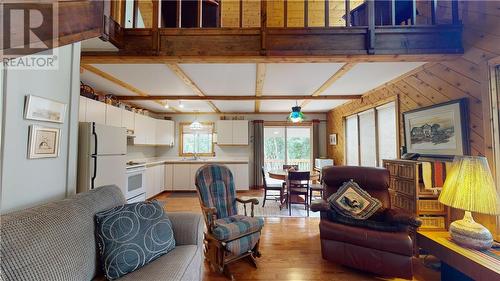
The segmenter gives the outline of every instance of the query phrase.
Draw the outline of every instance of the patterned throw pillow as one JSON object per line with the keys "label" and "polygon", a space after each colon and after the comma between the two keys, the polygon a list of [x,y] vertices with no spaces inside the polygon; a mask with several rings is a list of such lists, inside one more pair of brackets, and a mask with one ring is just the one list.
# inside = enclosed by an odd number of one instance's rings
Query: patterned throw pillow
{"label": "patterned throw pillow", "polygon": [[339,213],[347,217],[362,220],[366,219],[373,215],[382,205],[378,199],[372,197],[355,182],[353,180],[344,183],[337,192],[331,195],[328,199],[330,207]]}
{"label": "patterned throw pillow", "polygon": [[134,271],[154,260],[164,254],[172,250],[175,246],[175,241],[171,224],[162,207],[156,200],[151,202],[139,202],[116,207],[96,214],[95,218],[96,222],[96,234],[99,252],[105,275],[108,280],[112,280]]}

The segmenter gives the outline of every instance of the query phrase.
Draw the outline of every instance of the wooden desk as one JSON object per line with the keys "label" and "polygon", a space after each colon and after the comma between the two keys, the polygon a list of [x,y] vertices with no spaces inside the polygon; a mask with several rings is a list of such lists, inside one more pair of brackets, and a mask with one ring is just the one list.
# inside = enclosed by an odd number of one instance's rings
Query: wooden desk
{"label": "wooden desk", "polygon": [[[480,251],[465,248],[458,245],[450,240],[448,232],[434,231],[417,231],[417,245],[424,250],[440,259],[445,264],[444,267],[450,266],[473,279],[478,281],[485,280],[487,281],[500,280],[500,259],[496,259]],[[459,280],[457,279],[446,279],[446,276],[443,276],[443,267],[442,269],[442,280]]]}

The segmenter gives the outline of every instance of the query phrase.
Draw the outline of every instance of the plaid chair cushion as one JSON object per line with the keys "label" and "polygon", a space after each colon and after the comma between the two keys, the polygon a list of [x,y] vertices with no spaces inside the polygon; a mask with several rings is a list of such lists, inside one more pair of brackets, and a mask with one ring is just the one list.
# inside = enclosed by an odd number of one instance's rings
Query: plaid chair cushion
{"label": "plaid chair cushion", "polygon": [[260,233],[258,232],[251,235],[246,236],[239,239],[231,242],[226,245],[226,249],[231,253],[234,255],[239,255],[249,251],[253,249],[258,241],[260,237]]}
{"label": "plaid chair cushion", "polygon": [[219,219],[229,217],[237,214],[237,210],[235,198],[236,198],[233,176],[230,170],[225,165],[208,164],[200,168],[197,172],[195,182],[203,204],[207,207],[215,207],[217,210],[217,216]]}
{"label": "plaid chair cushion", "polygon": [[231,239],[237,237],[246,233],[250,233],[262,229],[264,222],[263,218],[258,218],[239,215],[234,216],[228,217],[216,220],[215,222],[215,226],[212,232],[215,237],[220,240],[224,240]]}

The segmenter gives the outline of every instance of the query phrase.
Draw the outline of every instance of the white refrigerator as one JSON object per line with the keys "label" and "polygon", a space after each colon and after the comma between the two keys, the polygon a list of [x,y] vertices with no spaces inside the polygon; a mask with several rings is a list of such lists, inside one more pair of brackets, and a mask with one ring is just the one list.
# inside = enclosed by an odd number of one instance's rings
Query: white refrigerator
{"label": "white refrigerator", "polygon": [[126,181],[126,153],[127,149],[126,128],[102,125],[94,122],[79,122],[78,167],[78,183],[77,192],[83,192],[105,185],[117,185],[125,195]]}

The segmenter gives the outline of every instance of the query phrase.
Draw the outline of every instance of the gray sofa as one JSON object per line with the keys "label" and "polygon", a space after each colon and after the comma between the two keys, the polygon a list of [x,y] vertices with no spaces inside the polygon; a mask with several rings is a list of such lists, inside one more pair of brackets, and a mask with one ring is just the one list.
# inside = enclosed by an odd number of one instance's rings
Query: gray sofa
{"label": "gray sofa", "polygon": [[[94,217],[95,213],[123,204],[125,200],[120,190],[114,186],[105,186],[58,201],[1,216],[1,280],[34,280],[69,281],[104,280],[98,260],[94,230]],[[201,280],[201,270],[203,250],[202,236],[204,224],[201,215],[189,213],[167,213],[173,226],[176,243],[175,249],[140,269],[124,276],[118,280]]]}

